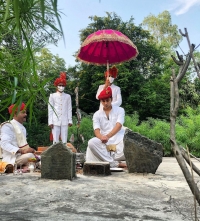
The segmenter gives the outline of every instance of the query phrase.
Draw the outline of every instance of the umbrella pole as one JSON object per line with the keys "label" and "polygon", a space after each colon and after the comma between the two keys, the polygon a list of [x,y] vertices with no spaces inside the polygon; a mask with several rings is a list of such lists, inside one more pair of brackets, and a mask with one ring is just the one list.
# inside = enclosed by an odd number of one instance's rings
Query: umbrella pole
{"label": "umbrella pole", "polygon": [[[107,59],[107,75],[108,75],[109,67],[109,61]],[[108,77],[108,76],[107,76],[107,77]]]}

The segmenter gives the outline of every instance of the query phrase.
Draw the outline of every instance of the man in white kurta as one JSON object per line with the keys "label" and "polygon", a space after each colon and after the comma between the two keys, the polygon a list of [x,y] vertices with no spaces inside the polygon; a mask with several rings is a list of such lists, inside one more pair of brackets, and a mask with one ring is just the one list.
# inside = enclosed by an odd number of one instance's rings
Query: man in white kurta
{"label": "man in white kurta", "polygon": [[49,96],[48,113],[48,125],[51,127],[53,136],[53,143],[55,143],[59,142],[60,137],[63,143],[67,143],[68,131],[68,126],[72,126],[72,109],[71,96],[68,94],[64,93],[64,89],[66,85],[66,76],[64,72],[61,72],[60,77],[55,80],[54,85],[56,86],[57,90],[57,91]]}
{"label": "man in white kurta", "polygon": [[[111,104],[112,100],[112,90],[109,86],[108,88],[104,90],[100,93],[99,98],[103,106],[103,110],[98,110],[93,116],[93,126],[94,132],[96,136],[88,141],[88,145],[86,153],[86,162],[100,162],[102,161],[110,163],[110,167],[124,167],[120,161],[125,159],[123,150],[124,146],[123,140],[125,131],[122,126],[124,122],[125,112],[123,108],[116,106]],[[106,146],[111,144],[116,144],[116,152],[108,152]]]}
{"label": "man in white kurta", "polygon": [[4,123],[1,125],[0,138],[1,136],[0,145],[2,149],[2,157],[3,157],[2,161],[13,165],[15,164],[20,165],[27,165],[28,163],[28,159],[31,158],[35,158],[34,154],[35,150],[34,149],[29,147],[26,140],[26,130],[23,124],[26,120],[26,116],[27,116],[24,103],[22,103],[19,112],[17,108],[14,108],[17,110],[13,110],[15,105],[11,105],[9,108],[9,113],[12,114],[12,111],[16,111],[15,112],[12,120]]}
{"label": "man in white kurta", "polygon": [[[122,100],[121,91],[120,87],[119,87],[114,84],[113,83],[117,76],[118,71],[116,67],[115,66],[109,69],[109,70],[105,72],[105,84],[99,86],[99,87],[96,94],[96,99],[98,99],[99,94],[105,89],[109,86],[111,87],[112,91],[112,105],[119,106],[122,104]],[[100,101],[100,109],[103,109],[103,106]]]}

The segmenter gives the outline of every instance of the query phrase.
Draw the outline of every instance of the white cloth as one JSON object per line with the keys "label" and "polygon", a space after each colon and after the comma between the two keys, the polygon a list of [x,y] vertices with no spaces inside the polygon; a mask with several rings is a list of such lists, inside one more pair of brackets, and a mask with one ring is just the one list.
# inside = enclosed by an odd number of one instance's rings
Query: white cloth
{"label": "white cloth", "polygon": [[52,130],[53,138],[53,143],[55,143],[59,142],[59,138],[61,134],[61,139],[63,143],[67,143],[68,131],[68,124],[72,124],[72,106],[71,97],[69,94],[57,92],[56,93],[50,94],[48,108],[48,125],[49,125],[53,124],[54,126]]}
{"label": "white cloth", "polygon": [[[118,166],[118,160],[125,160],[124,154],[123,150],[124,146],[123,140],[125,131],[123,127],[117,133],[108,140],[107,145],[110,144],[116,144],[117,151],[111,153],[107,151],[106,146],[106,145],[101,142],[101,140],[95,137],[89,140],[88,142],[88,146],[86,152],[86,162],[95,162],[93,161],[99,162],[104,161],[109,162],[111,167],[115,167]],[[100,129],[100,133],[104,135],[108,134],[115,126],[118,121],[122,126],[124,122],[125,112],[123,108],[112,105],[112,109],[109,114],[109,120],[107,117],[104,111],[103,110],[99,110],[94,114],[93,119],[93,128],[94,130],[99,128]]]}
{"label": "white cloth", "polygon": [[13,120],[10,121],[10,122],[12,125],[14,129],[16,135],[17,143],[20,149],[21,148],[27,146],[29,147],[26,139],[26,130],[22,124],[23,127],[21,127],[21,124],[17,121],[13,119]]}
{"label": "white cloth", "polygon": [[49,98],[48,111],[48,125],[52,125],[51,124],[58,126],[72,124],[72,108],[71,97],[69,94],[57,92],[56,93],[50,94]]}
{"label": "white cloth", "polygon": [[[1,134],[1,140],[0,145],[3,151],[2,155],[3,157],[2,161],[5,162],[15,165],[13,164],[15,163],[17,158],[21,156],[21,154],[16,154],[16,153],[19,149],[19,147],[23,147],[25,145],[26,141],[26,130],[24,126],[20,123],[14,119],[9,122],[2,125],[1,127],[1,131],[0,136]],[[26,154],[24,154],[23,158],[27,157],[26,156]],[[21,139],[22,143],[17,144],[19,143]],[[15,125],[15,128],[12,126]],[[18,134],[15,132],[18,131]],[[33,153],[32,156],[33,157],[34,157]]]}
{"label": "white cloth", "polygon": [[59,141],[60,135],[61,137],[61,139],[63,143],[67,143],[68,130],[68,126],[67,125],[61,126],[57,126],[55,124],[52,130],[53,138],[53,143],[58,143]]}
{"label": "white cloth", "polygon": [[[117,86],[113,84],[110,85],[112,86],[110,86],[112,90],[112,105],[119,106],[122,104],[122,100],[121,91],[120,87]],[[105,85],[100,85],[97,91],[96,98],[97,100],[100,93],[103,89]],[[102,104],[100,102],[100,108],[102,111],[103,107]]]}

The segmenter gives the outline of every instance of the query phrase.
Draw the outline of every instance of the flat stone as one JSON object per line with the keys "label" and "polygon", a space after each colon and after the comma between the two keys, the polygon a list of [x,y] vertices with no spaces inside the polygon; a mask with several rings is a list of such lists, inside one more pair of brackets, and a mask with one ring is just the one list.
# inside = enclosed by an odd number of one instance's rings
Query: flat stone
{"label": "flat stone", "polygon": [[85,162],[83,168],[83,174],[85,175],[89,175],[106,176],[111,175],[110,166],[111,165],[107,162]]}

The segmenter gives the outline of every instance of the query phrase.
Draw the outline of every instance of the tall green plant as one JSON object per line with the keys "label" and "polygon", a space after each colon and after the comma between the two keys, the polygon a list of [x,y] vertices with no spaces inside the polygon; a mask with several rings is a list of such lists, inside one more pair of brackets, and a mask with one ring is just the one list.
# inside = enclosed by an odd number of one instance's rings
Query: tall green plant
{"label": "tall green plant", "polygon": [[[44,46],[46,42],[57,40],[57,36],[62,36],[62,30],[59,18],[60,16],[57,9],[57,1],[50,0],[52,1],[44,0],[46,1],[32,0],[24,0],[8,1],[4,0],[0,2],[0,28],[1,32],[0,37],[0,45],[2,50],[0,50],[0,81],[3,82],[0,86],[0,99],[1,101],[0,110],[6,109],[11,103],[20,103],[22,100],[25,101],[30,110],[30,117],[32,117],[33,111],[32,107],[38,96],[43,97],[44,102],[47,102],[44,89],[47,79],[41,82],[36,69],[36,63],[34,57],[34,53]],[[60,30],[55,24],[54,18],[56,18],[60,26]],[[16,84],[13,79],[18,79]]]}

